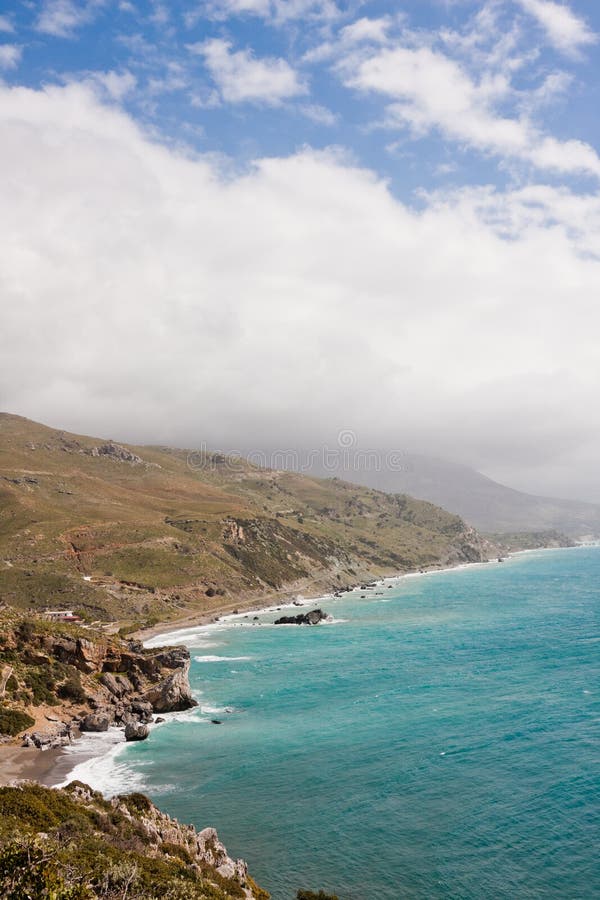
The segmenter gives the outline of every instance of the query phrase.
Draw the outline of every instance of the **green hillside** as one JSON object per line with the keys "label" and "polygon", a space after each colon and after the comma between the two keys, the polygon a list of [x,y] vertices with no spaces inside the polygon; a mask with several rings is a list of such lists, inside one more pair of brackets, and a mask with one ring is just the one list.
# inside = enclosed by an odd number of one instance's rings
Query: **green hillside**
{"label": "green hillside", "polygon": [[457,517],[428,503],[331,479],[327,480],[254,467],[241,460],[162,447],[136,447],[55,430],[17,416],[0,413],[0,602],[21,608],[40,609],[50,607],[74,609],[86,619],[141,624],[178,619],[187,614],[229,608],[280,592],[341,587],[373,576],[438,564],[481,559],[484,549],[481,539]]}

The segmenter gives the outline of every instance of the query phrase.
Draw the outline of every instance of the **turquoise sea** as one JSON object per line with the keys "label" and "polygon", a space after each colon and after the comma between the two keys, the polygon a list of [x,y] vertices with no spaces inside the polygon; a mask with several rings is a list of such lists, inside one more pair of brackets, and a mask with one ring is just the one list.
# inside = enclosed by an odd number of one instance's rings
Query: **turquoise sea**
{"label": "turquoise sea", "polygon": [[333,615],[335,623],[311,628],[272,626],[274,614],[262,614],[260,626],[242,618],[220,626],[181,633],[192,652],[192,683],[202,706],[155,729],[147,742],[128,746],[111,762],[110,778],[144,790],[164,809],[184,821],[216,826],[232,855],[245,857],[254,876],[278,900],[292,900],[298,887],[335,891],[342,900],[399,900],[403,898],[600,898],[600,547],[521,554],[504,562],[387,582],[362,600],[359,593],[317,603]]}

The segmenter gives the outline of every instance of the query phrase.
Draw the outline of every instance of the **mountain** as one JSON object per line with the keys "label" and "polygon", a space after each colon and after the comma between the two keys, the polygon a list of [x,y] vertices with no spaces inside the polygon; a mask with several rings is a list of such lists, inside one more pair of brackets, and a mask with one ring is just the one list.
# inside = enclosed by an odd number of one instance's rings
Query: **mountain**
{"label": "mountain", "polygon": [[354,482],[386,491],[401,491],[453,511],[478,530],[488,533],[559,531],[573,538],[600,537],[600,505],[582,502],[533,495],[516,490],[499,483],[467,466],[423,455],[407,454],[400,458],[400,465],[393,471],[384,466],[369,469],[357,467],[347,476]]}
{"label": "mountain", "polygon": [[335,589],[380,575],[485,558],[489,550],[477,533],[457,516],[430,504],[404,495],[391,495],[335,479],[323,480],[295,473],[258,468],[241,459],[164,447],[136,447],[60,431],[10,414],[0,414],[0,601],[12,606],[36,610],[52,607],[72,610],[88,621],[129,623],[132,628],[238,606],[295,592]]}

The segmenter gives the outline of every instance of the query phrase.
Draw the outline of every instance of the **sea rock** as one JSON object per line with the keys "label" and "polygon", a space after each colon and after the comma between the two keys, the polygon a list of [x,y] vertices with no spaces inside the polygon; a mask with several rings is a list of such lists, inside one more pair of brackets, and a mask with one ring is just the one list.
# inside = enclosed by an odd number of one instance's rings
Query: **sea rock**
{"label": "sea rock", "polygon": [[190,663],[189,656],[183,667],[177,669],[165,679],[150,688],[144,695],[144,699],[150,703],[154,712],[159,713],[185,710],[197,706],[197,701],[192,698],[188,677]]}
{"label": "sea rock", "polygon": [[92,713],[85,716],[80,726],[81,731],[88,732],[103,732],[107,731],[111,721],[110,716],[105,712],[99,712],[97,713]]}
{"label": "sea rock", "polygon": [[149,734],[148,726],[144,724],[136,722],[129,722],[125,728],[125,737],[126,741],[139,741],[147,739]]}
{"label": "sea rock", "polygon": [[316,609],[306,613],[293,616],[284,616],[274,621],[274,624],[315,625],[327,619],[327,614],[320,609]]}

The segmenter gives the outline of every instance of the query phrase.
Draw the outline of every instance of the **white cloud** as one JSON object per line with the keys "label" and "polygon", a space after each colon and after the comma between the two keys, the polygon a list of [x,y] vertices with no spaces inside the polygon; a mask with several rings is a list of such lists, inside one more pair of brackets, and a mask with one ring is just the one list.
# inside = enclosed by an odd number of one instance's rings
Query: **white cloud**
{"label": "white cloud", "polygon": [[22,47],[12,44],[0,44],[0,69],[12,69],[17,67],[21,59],[22,53]]}
{"label": "white cloud", "polygon": [[112,70],[104,72],[99,71],[90,73],[87,77],[102,89],[112,100],[121,101],[135,89],[137,82],[136,78],[129,70],[119,72]]}
{"label": "white cloud", "polygon": [[4,15],[0,15],[0,32],[14,33],[14,26],[8,17]]}
{"label": "white cloud", "polygon": [[189,45],[188,49],[204,58],[205,64],[225,101],[233,103],[255,102],[270,105],[279,105],[283,100],[307,93],[307,89],[293,68],[283,59],[271,57],[256,58],[250,50],[233,51],[231,42],[220,39],[212,39],[202,43]]}
{"label": "white cloud", "polygon": [[600,375],[597,335],[600,329],[600,199],[542,186],[507,193],[472,189],[425,198],[419,212],[402,205],[373,173],[354,167],[338,155],[307,150],[287,158],[260,160],[247,172],[223,178],[210,158],[193,159],[151,142],[124,112],[102,105],[90,89],[73,84],[39,91],[0,87],[0,407],[74,429],[132,439],[237,446],[333,442],[338,428],[355,428],[363,446],[405,445],[416,437],[436,450],[487,466],[513,458],[538,460],[538,474],[546,467],[583,465],[591,481],[597,478],[600,422],[594,414]]}
{"label": "white cloud", "polygon": [[391,17],[386,16],[375,19],[365,18],[361,18],[346,26],[341,31],[340,37],[342,42],[349,44],[366,41],[376,43],[386,43],[388,30],[391,24]]}
{"label": "white cloud", "polygon": [[187,17],[188,25],[194,24],[202,13],[216,19],[226,19],[233,16],[253,15],[264,18],[278,25],[302,18],[313,19],[319,21],[332,21],[338,18],[340,14],[339,10],[334,0],[207,0],[203,7]]}
{"label": "white cloud", "polygon": [[511,117],[495,111],[499,102],[512,97],[513,91],[507,75],[501,72],[485,74],[476,82],[464,66],[448,56],[427,46],[397,46],[392,49],[382,49],[366,57],[348,56],[339,66],[347,86],[383,95],[390,101],[387,111],[387,124],[408,127],[417,135],[424,135],[436,129],[446,138],[504,158],[523,160],[537,167],[567,174],[584,174],[600,178],[600,159],[592,146],[576,140],[560,141],[544,133],[523,114]]}
{"label": "white cloud", "polygon": [[339,120],[339,116],[326,107],[319,104],[305,104],[300,107],[300,110],[305,117],[317,124],[328,126],[334,126]]}
{"label": "white cloud", "polygon": [[78,3],[73,0],[44,0],[36,25],[38,31],[58,37],[71,38],[79,28],[91,22],[104,2],[104,0],[90,0]]}
{"label": "white cloud", "polygon": [[597,42],[597,35],[593,33],[584,20],[577,16],[567,5],[549,0],[517,0],[524,9],[537,20],[546,33],[548,40],[555,48],[569,56],[577,56],[583,48]]}

